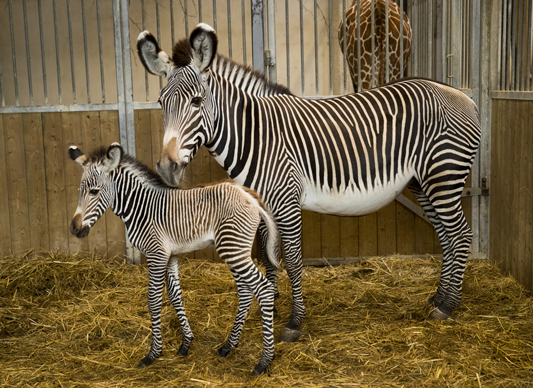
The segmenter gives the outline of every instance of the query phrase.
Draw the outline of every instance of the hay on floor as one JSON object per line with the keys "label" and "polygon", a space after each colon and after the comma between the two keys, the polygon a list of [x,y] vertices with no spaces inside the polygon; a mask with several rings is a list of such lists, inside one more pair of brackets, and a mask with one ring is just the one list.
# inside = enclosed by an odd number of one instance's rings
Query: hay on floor
{"label": "hay on floor", "polygon": [[[162,356],[150,367],[140,370],[134,367],[149,349],[151,333],[146,297],[148,278],[147,267],[128,265],[86,254],[67,256],[50,253],[36,259],[5,257],[0,263],[0,386],[88,386],[92,387],[153,386],[295,387],[396,386],[473,386],[529,386],[533,380],[533,303],[528,293],[511,278],[502,275],[490,261],[468,262],[464,285],[464,304],[455,311],[455,319],[447,321],[426,321],[429,311],[425,302],[436,289],[440,268],[440,261],[416,259],[374,259],[353,265],[304,269],[303,283],[307,312],[303,337],[296,343],[276,343],[276,359],[266,375],[255,378],[249,375],[260,357],[262,346],[261,322],[255,303],[245,325],[240,345],[225,358],[219,358],[215,350],[222,345],[230,331],[237,308],[236,286],[225,264],[180,259],[180,270],[185,306],[195,337],[187,358],[175,354],[182,340],[176,315],[165,294],[162,316],[164,348]],[[290,314],[290,285],[285,272],[280,272],[280,298],[275,302],[279,313],[275,320],[276,339]]]}

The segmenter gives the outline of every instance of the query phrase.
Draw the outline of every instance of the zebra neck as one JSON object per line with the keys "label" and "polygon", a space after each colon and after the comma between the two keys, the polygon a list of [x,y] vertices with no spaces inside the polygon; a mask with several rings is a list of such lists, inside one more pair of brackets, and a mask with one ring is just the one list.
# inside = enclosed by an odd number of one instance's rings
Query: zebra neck
{"label": "zebra neck", "polygon": [[150,222],[155,213],[150,210],[159,206],[161,201],[166,195],[164,193],[171,190],[169,188],[159,187],[150,182],[145,176],[135,170],[130,171],[126,168],[113,176],[115,184],[116,193],[111,207],[113,212],[125,223],[127,228],[133,223],[136,225],[146,222]]}

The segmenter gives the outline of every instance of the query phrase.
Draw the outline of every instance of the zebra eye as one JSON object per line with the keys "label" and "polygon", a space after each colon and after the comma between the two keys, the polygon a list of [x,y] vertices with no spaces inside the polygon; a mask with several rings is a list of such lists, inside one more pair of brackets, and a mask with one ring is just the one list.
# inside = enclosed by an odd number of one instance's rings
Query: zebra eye
{"label": "zebra eye", "polygon": [[91,189],[89,192],[89,194],[94,196],[98,194],[99,192],[99,190],[97,189]]}
{"label": "zebra eye", "polygon": [[200,97],[193,97],[191,101],[192,105],[197,106],[199,106],[201,104],[202,100],[202,98]]}

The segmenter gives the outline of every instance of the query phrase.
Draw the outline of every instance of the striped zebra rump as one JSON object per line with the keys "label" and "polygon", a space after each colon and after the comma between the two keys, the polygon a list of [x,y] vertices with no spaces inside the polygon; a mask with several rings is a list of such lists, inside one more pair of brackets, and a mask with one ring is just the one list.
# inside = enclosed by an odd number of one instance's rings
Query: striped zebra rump
{"label": "striped zebra rump", "polygon": [[231,181],[184,190],[170,187],[154,172],[132,157],[125,154],[121,146],[115,142],[106,150],[101,148],[88,157],[75,147],[69,149],[70,157],[81,165],[84,170],[80,186],[78,205],[69,230],[78,237],[85,237],[98,219],[109,208],[125,222],[128,238],[133,245],[146,255],[149,272],[148,304],[152,320],[152,342],[150,351],[137,366],[144,367],[149,365],[162,353],[161,324],[160,317],[163,287],[166,282],[168,296],[177,313],[182,330],[182,343],[178,354],[186,355],[194,338],[184,310],[176,255],[197,250],[214,244],[220,256],[228,265],[237,284],[239,300],[239,307],[233,328],[226,343],[219,350],[220,356],[225,356],[238,344],[245,320],[254,296],[259,301],[263,322],[263,354],[253,373],[262,374],[274,358],[273,333],[273,315],[274,287],[252,262],[251,252],[253,243],[260,221],[264,222],[268,229],[267,250],[272,266],[279,268],[278,258],[280,254],[278,229],[271,213],[258,194]]}

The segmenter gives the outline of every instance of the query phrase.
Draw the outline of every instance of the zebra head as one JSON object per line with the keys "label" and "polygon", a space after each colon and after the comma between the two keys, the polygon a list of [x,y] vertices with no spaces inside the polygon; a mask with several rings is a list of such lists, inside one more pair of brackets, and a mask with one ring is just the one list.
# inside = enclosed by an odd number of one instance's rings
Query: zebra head
{"label": "zebra head", "polygon": [[117,143],[113,143],[108,149],[107,152],[103,149],[96,151],[91,157],[87,157],[81,150],[74,146],[70,146],[69,153],[70,158],[82,166],[84,170],[79,190],[78,205],[70,225],[70,232],[78,238],[86,237],[89,233],[90,229],[112,203],[115,195],[115,186],[110,177],[110,173],[116,169],[120,163],[124,152],[121,146]]}
{"label": "zebra head", "polygon": [[153,35],[146,31],[142,32],[138,37],[137,46],[140,59],[147,70],[154,75],[165,76],[168,81],[167,85],[161,90],[159,100],[163,110],[164,132],[163,144],[161,157],[156,166],[157,171],[170,186],[177,186],[183,178],[186,166],[191,161],[198,149],[212,139],[215,118],[214,109],[215,105],[208,83],[210,67],[216,53],[218,41],[215,31],[208,25],[201,23],[192,32],[189,39],[180,41],[174,46],[172,58],[162,51]]}

